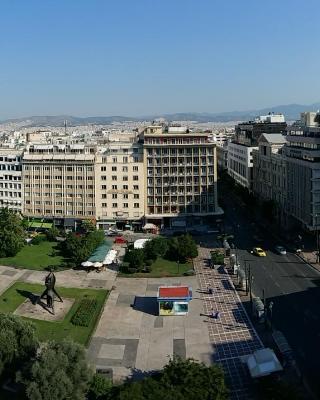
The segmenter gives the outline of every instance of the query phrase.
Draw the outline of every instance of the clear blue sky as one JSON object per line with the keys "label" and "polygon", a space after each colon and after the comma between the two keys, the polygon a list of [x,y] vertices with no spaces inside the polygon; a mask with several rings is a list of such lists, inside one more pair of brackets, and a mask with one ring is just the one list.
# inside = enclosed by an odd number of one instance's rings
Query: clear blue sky
{"label": "clear blue sky", "polygon": [[145,115],[150,113],[181,112],[213,112],[251,109],[290,103],[308,104],[320,101],[320,75],[319,26],[320,0],[57,0],[0,0],[0,119],[18,116],[68,114],[81,116],[92,115]]}

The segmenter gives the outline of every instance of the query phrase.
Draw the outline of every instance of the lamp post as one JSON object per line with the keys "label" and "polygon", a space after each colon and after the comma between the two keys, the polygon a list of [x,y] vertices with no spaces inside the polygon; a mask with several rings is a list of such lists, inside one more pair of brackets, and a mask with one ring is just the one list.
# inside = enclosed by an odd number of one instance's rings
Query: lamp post
{"label": "lamp post", "polygon": [[273,317],[273,305],[274,305],[273,301],[270,301],[268,308],[269,308],[269,314],[270,328],[272,332],[273,329],[272,321]]}
{"label": "lamp post", "polygon": [[180,262],[178,259],[177,264],[178,270],[178,274],[179,276],[180,268]]}
{"label": "lamp post", "polygon": [[318,220],[319,214],[314,215],[316,216],[316,240],[317,254],[316,261],[318,264],[319,260],[319,224]]}

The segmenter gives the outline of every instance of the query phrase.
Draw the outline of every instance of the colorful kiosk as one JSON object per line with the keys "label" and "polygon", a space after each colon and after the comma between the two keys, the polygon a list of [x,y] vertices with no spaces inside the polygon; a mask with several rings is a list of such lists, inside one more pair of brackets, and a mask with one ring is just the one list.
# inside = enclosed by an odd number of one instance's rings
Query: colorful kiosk
{"label": "colorful kiosk", "polygon": [[162,286],[158,288],[157,299],[159,307],[159,316],[178,315],[187,315],[189,307],[189,303],[192,299],[192,288],[187,286]]}

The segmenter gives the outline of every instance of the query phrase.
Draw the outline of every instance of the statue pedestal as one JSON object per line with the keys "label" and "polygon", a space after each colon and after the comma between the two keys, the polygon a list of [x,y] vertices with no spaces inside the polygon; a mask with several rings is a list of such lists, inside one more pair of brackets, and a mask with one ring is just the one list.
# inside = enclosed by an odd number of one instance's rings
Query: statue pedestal
{"label": "statue pedestal", "polygon": [[38,304],[34,304],[29,300],[31,299],[27,299],[15,310],[14,314],[25,317],[30,318],[41,320],[50,321],[56,321],[63,320],[66,315],[74,303],[74,299],[67,298],[63,298],[63,302],[60,302],[59,299],[55,299],[54,304],[54,309],[55,315],[51,314],[52,310],[47,308],[45,299],[40,300]]}

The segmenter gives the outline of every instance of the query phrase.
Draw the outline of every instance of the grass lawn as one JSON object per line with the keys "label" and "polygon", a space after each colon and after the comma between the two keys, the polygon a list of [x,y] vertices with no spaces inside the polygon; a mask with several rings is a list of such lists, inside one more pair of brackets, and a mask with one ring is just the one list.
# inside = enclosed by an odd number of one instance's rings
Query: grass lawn
{"label": "grass lawn", "polygon": [[167,277],[182,276],[186,272],[194,268],[193,267],[192,263],[180,263],[178,268],[178,263],[174,261],[167,260],[162,258],[158,258],[151,266],[151,272],[149,273],[142,272],[130,274],[119,273],[119,276],[128,277],[135,277],[133,278],[140,277],[148,278]]}
{"label": "grass lawn", "polygon": [[[44,321],[30,318],[26,318],[34,323],[36,327],[38,337],[40,341],[51,340],[60,340],[69,337],[80,344],[87,345],[98,320],[109,291],[104,290],[71,288],[57,287],[58,292],[62,298],[72,298],[76,300],[62,321]],[[6,313],[15,311],[18,306],[26,300],[27,292],[38,295],[42,293],[44,289],[43,285],[20,282],[16,282],[0,296],[0,312]],[[73,325],[70,321],[78,306],[82,298],[96,299],[98,305],[94,312],[94,316],[91,321],[89,327],[77,326]]]}
{"label": "grass lawn", "polygon": [[35,270],[43,270],[50,265],[61,266],[65,260],[60,254],[59,256],[59,251],[57,247],[59,243],[53,242],[44,241],[37,245],[26,245],[18,252],[16,256],[10,257],[0,258],[0,265],[12,266],[17,267],[30,269]]}

